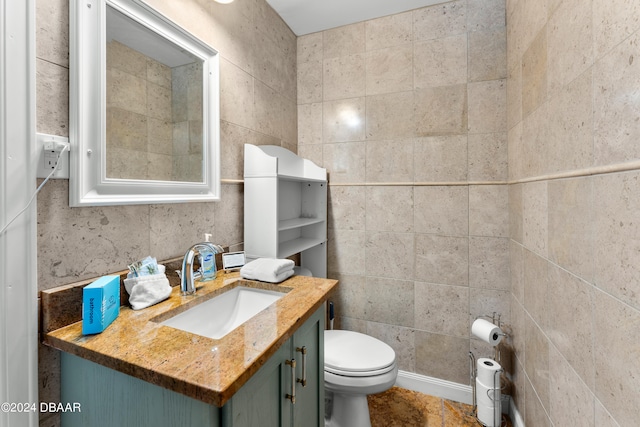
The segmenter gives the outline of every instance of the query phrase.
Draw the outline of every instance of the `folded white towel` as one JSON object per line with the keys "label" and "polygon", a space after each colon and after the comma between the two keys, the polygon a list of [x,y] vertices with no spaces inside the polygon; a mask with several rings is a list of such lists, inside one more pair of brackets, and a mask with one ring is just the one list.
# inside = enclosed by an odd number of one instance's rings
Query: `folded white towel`
{"label": "folded white towel", "polygon": [[161,274],[151,275],[132,278],[128,278],[124,280],[125,287],[129,295],[129,302],[134,310],[138,310],[148,307],[166,299],[170,296],[172,289],[165,274]]}
{"label": "folded white towel", "polygon": [[283,281],[294,274],[294,261],[286,259],[259,258],[248,263],[241,268],[240,272],[242,277],[246,279],[262,281],[274,283],[278,283]]}

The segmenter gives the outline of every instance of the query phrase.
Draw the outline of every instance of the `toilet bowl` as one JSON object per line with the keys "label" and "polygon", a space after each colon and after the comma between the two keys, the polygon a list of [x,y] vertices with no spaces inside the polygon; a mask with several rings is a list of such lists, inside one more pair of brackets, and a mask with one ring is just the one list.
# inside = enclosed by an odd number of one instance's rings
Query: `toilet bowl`
{"label": "toilet bowl", "polygon": [[324,372],[324,382],[327,399],[330,401],[325,411],[325,427],[371,427],[367,399],[367,395],[380,393],[389,389],[395,384],[398,371],[395,353],[391,347],[379,340],[370,336],[356,332],[340,330],[326,330],[324,334],[324,353],[325,357]]}

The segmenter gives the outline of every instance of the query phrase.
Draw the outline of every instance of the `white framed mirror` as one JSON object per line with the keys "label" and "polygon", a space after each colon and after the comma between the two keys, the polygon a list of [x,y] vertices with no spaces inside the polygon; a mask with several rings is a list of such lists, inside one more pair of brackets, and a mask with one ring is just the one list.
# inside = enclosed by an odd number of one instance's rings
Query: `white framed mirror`
{"label": "white framed mirror", "polygon": [[85,206],[213,201],[220,199],[219,118],[219,53],[139,0],[70,0],[70,207]]}

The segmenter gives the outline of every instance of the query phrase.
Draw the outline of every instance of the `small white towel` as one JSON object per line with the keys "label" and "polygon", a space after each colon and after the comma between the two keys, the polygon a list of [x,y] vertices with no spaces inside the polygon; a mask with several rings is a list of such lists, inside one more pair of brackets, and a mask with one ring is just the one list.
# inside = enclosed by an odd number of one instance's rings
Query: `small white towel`
{"label": "small white towel", "polygon": [[259,258],[243,266],[240,271],[242,277],[246,279],[262,281],[273,283],[279,283],[294,275],[294,261],[286,259]]}
{"label": "small white towel", "polygon": [[124,280],[125,287],[129,295],[129,302],[134,310],[146,308],[166,299],[170,296],[172,289],[165,274],[161,274],[151,275],[132,278],[128,278]]}

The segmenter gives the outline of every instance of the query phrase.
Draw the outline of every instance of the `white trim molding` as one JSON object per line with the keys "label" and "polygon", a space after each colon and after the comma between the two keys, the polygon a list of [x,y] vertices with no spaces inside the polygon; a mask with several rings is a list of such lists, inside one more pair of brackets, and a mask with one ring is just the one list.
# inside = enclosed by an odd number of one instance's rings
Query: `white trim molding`
{"label": "white trim molding", "polygon": [[396,386],[410,390],[446,399],[471,405],[473,402],[472,390],[471,386],[461,384],[423,375],[400,370],[396,382]]}
{"label": "white trim molding", "polygon": [[513,399],[510,399],[510,403],[509,414],[513,427],[525,427],[525,425],[520,413],[519,414],[518,408],[517,408]]}
{"label": "white trim molding", "polygon": [[[0,0],[0,227],[3,227],[27,205],[35,190],[37,157],[35,142],[35,0]],[[0,236],[0,403],[28,403],[38,406],[37,371],[38,332],[36,259],[37,253],[37,212],[35,202],[10,225]],[[8,413],[0,410],[0,427],[38,426],[38,412]]]}

